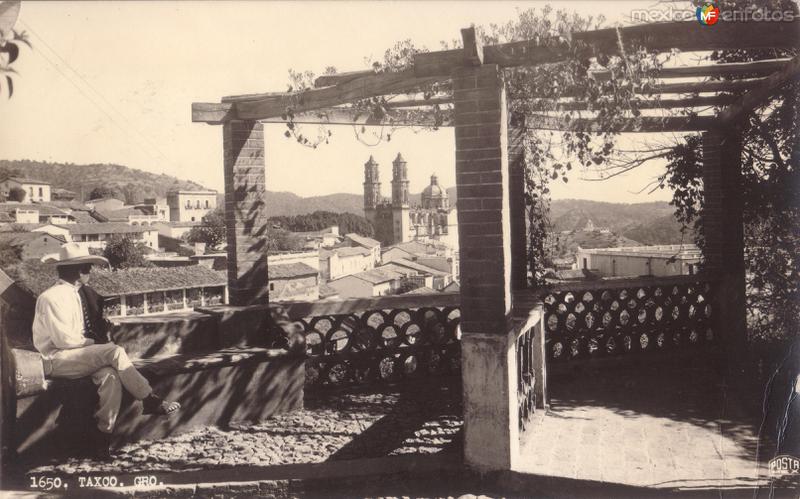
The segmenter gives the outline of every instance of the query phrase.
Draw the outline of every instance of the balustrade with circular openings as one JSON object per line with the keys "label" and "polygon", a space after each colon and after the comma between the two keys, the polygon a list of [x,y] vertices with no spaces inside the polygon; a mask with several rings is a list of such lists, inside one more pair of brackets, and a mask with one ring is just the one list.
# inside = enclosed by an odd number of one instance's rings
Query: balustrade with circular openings
{"label": "balustrade with circular openings", "polygon": [[554,361],[567,361],[575,359],[693,347],[713,342],[716,334],[711,325],[711,284],[703,281],[669,284],[658,284],[573,291],[555,288],[544,295],[547,359]]}
{"label": "balustrade with circular openings", "polygon": [[458,336],[458,325],[460,321],[460,310],[456,307],[429,307],[416,309],[371,310],[343,315],[331,315],[311,317],[300,321],[303,326],[309,358],[306,368],[306,387],[382,382],[392,382],[435,375],[454,374],[460,372],[460,344]]}

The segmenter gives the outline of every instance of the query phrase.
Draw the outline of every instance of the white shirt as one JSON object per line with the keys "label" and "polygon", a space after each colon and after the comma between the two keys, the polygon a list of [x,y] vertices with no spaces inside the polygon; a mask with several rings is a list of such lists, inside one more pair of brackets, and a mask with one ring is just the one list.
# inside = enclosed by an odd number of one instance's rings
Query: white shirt
{"label": "white shirt", "polygon": [[78,291],[79,287],[59,279],[59,282],[42,293],[37,300],[34,319],[32,327],[34,346],[45,358],[49,358],[60,350],[77,348],[93,344],[94,341],[85,337],[84,330],[83,309]]}

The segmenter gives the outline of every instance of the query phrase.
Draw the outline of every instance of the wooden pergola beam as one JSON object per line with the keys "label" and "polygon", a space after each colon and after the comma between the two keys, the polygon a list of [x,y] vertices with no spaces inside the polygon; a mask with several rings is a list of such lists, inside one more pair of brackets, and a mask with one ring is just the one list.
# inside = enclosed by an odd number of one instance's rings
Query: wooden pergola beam
{"label": "wooden pergola beam", "polygon": [[794,58],[780,70],[767,77],[763,84],[741,96],[739,101],[722,110],[718,116],[717,126],[722,127],[734,126],[773,95],[784,85],[796,79],[800,78],[800,55]]}
{"label": "wooden pergola beam", "polygon": [[[445,127],[452,126],[453,118],[451,109],[443,108],[437,113],[430,107],[416,107],[412,109],[398,108],[388,109],[381,117],[367,112],[348,108],[332,107],[296,113],[292,122],[298,124],[380,126],[384,125],[403,126],[434,126]],[[203,122],[211,124],[218,124],[228,120],[240,119],[237,113],[238,103],[193,103],[192,110],[192,121],[197,122]],[[281,117],[271,117],[257,120],[264,123],[288,123]]]}
{"label": "wooden pergola beam", "polygon": [[[791,59],[789,58],[776,59],[738,63],[728,63],[693,66],[668,67],[657,70],[653,76],[664,79],[673,78],[703,77],[716,76],[736,76],[759,75],[768,75],[783,68]],[[593,78],[604,81],[610,79],[611,75],[609,71],[590,71]]]}
{"label": "wooden pergola beam", "polygon": [[[729,104],[736,101],[736,96],[722,94],[722,95],[690,97],[679,99],[642,99],[634,101],[637,109],[669,109],[720,106]],[[588,103],[583,101],[562,102],[558,101],[555,102],[542,100],[542,110],[550,110],[553,105],[552,110],[559,111],[584,111],[589,110]]]}
{"label": "wooden pergola beam", "polygon": [[610,128],[607,124],[591,118],[579,118],[566,121],[562,117],[542,115],[526,115],[526,124],[528,129],[534,129],[560,131],[580,131],[597,133],[608,132],[631,133],[686,132],[704,131],[712,128],[715,118],[710,116],[672,117],[642,117],[626,119],[618,122]]}
{"label": "wooden pergola beam", "polygon": [[800,46],[800,21],[786,22],[721,22],[709,29],[702,29],[696,21],[680,22],[654,23],[618,28],[612,28],[573,33],[573,41],[583,41],[596,52],[618,53],[620,36],[625,47],[641,47],[651,51],[669,51],[673,49],[684,51],[698,51],[777,48],[792,49]]}

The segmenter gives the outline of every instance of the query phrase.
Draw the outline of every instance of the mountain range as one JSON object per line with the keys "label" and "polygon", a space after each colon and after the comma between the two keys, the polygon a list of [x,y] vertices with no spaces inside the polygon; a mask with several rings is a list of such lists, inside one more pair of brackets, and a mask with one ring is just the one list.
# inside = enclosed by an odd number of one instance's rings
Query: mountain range
{"label": "mountain range", "polygon": [[[595,228],[606,228],[618,235],[643,244],[667,244],[693,241],[693,234],[681,235],[680,224],[673,218],[674,208],[665,202],[653,202],[629,204],[570,199],[551,201],[551,221],[556,232],[582,230],[591,221]],[[105,186],[123,188],[131,185],[148,197],[163,197],[170,188],[191,189],[201,189],[205,187],[197,183],[163,174],[156,174],[116,164],[88,164],[54,163],[26,160],[0,160],[0,170],[19,170],[24,176],[50,182],[54,187],[66,189],[87,195],[94,187]],[[267,210],[270,216],[291,216],[323,211],[363,215],[363,196],[359,194],[339,193],[320,196],[302,197],[290,192],[268,191],[266,197]],[[446,189],[452,203],[457,203],[457,194],[454,186]],[[410,195],[411,205],[420,203],[420,193]]]}

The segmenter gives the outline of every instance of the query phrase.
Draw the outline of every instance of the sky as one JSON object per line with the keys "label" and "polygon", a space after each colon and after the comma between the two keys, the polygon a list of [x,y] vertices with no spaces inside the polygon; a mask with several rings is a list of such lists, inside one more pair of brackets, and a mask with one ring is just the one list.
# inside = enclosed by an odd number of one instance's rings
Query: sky
{"label": "sky", "polygon": [[[545,6],[537,2],[365,2],[347,1],[305,2],[23,2],[16,29],[28,32],[34,49],[23,48],[15,67],[18,72],[13,99],[0,94],[0,159],[26,159],[79,163],[113,163],[190,180],[222,191],[222,127],[191,122],[191,102],[218,102],[221,96],[286,90],[289,69],[321,72],[329,65],[341,71],[367,69],[366,58],[381,59],[384,50],[399,40],[410,39],[433,50],[439,48],[441,40],[458,39],[461,28],[476,24],[500,23],[513,19],[518,9]],[[285,125],[266,125],[267,189],[309,196],[341,192],[362,193],[363,164],[371,154],[380,164],[384,193],[388,197],[391,161],[400,151],[408,162],[412,192],[420,192],[434,172],[443,186],[455,185],[453,129],[430,131],[401,129],[390,140],[371,147],[356,139],[352,126],[335,127],[329,144],[312,150],[284,137]],[[663,163],[651,163],[613,181],[584,182],[574,175],[569,184],[554,186],[553,198],[577,198],[621,202],[668,200],[672,195],[664,189],[650,195],[638,192],[663,170]],[[642,2],[549,2],[553,7],[574,10],[582,14],[604,14],[610,24],[630,24],[630,9],[642,7]]]}

